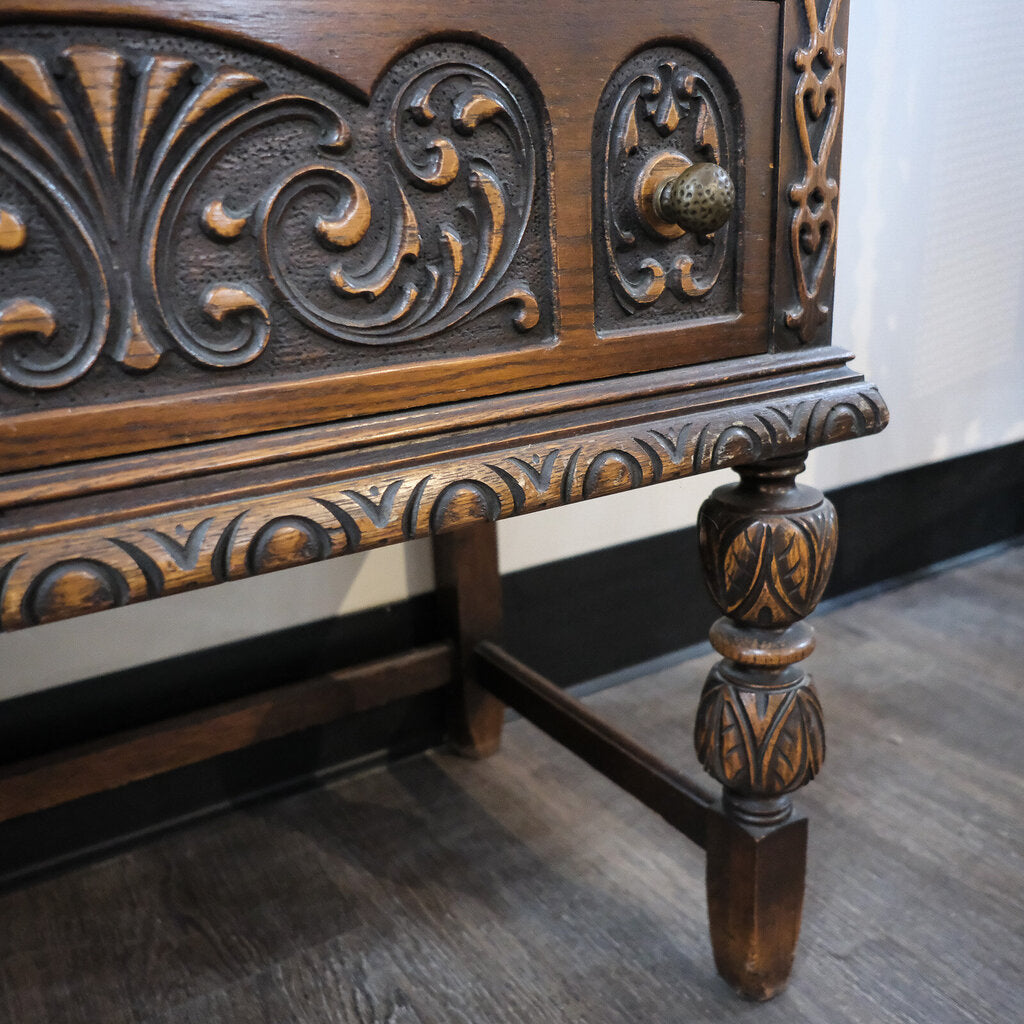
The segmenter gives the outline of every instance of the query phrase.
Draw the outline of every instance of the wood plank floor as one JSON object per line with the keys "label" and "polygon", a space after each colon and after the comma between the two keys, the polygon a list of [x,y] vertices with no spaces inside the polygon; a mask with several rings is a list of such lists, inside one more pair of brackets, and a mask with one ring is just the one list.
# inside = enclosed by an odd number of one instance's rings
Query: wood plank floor
{"label": "wood plank floor", "polygon": [[[1021,1024],[1024,1006],[1024,549],[1018,549],[816,617],[820,648],[812,663],[827,712],[831,743],[825,772],[802,796],[812,822],[809,889],[800,957],[790,989],[773,1004],[743,1004],[715,978],[705,933],[702,853],[522,721],[510,724],[502,753],[482,764],[434,754],[200,824],[0,898],[0,1020],[12,1024],[549,1024],[656,1024],[734,1021],[885,1024],[889,1022]],[[693,766],[689,737],[700,683],[712,660],[710,655],[596,695],[589,702],[677,763]]]}

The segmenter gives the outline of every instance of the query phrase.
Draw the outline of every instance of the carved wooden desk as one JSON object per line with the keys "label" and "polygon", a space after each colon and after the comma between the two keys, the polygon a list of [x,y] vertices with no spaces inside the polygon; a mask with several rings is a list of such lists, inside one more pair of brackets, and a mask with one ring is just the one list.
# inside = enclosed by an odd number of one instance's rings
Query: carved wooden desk
{"label": "carved wooden desk", "polygon": [[[452,680],[452,739],[477,756],[497,747],[503,700],[531,718],[707,848],[712,939],[719,971],[743,993],[765,999],[785,984],[799,928],[806,822],[793,814],[789,794],[815,776],[825,752],[820,707],[802,663],[814,644],[804,618],[818,602],[832,566],[836,524],[830,503],[794,481],[807,449],[882,430],[885,404],[829,343],[847,5],[840,0],[684,0],[664,5],[520,0],[519,4],[260,0],[0,3],[0,621],[11,630],[431,534],[455,645],[390,660],[394,681],[385,687],[379,664],[346,675],[367,701]],[[500,617],[493,526],[495,520],[724,467],[739,468],[742,482],[717,490],[700,515],[704,573],[723,614],[711,636],[724,659],[709,677],[699,711],[695,740],[705,768],[726,787],[719,802],[512,659],[496,644]],[[139,755],[118,777],[93,753],[68,762],[18,766],[3,777],[3,818],[157,771],[165,760]],[[233,742],[210,729],[182,758],[208,756]],[[278,732],[310,723],[308,707],[277,719]]]}

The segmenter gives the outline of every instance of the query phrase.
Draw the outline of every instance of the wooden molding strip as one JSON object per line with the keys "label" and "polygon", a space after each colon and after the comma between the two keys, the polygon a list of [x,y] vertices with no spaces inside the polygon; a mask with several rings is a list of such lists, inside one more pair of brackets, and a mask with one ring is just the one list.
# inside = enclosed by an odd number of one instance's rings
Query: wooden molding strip
{"label": "wooden molding strip", "polygon": [[[94,461],[84,473],[81,464],[20,470],[26,456],[12,417],[0,420],[0,456],[4,457],[0,509],[16,508],[146,484],[200,476],[237,469],[254,468],[437,434],[439,421],[450,431],[483,427],[516,419],[595,408],[626,401],[695,394],[726,385],[755,384],[795,374],[842,368],[853,356],[841,349],[819,348],[800,352],[757,357],[550,388],[357,419]],[[10,452],[1,441],[5,430],[12,430]]]}
{"label": "wooden molding strip", "polygon": [[9,514],[0,537],[0,628],[16,629],[446,531],[471,522],[496,520],[717,469],[761,461],[880,431],[889,417],[877,390],[845,371],[840,382],[810,384],[806,379],[774,384],[775,398],[738,399],[704,408],[633,406],[620,417],[605,412],[590,421],[556,416],[489,432],[488,438],[447,436],[360,453],[358,460],[336,466],[313,466],[310,484],[289,489],[278,479],[239,480],[240,474],[208,478],[200,490],[160,487],[126,491],[120,504],[106,499],[102,512],[86,499]]}

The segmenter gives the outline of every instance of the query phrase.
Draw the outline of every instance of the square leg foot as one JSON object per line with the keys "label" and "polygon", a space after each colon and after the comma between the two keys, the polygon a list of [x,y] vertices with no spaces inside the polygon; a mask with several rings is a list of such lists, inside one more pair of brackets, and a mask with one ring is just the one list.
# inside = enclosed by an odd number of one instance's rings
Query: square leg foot
{"label": "square leg foot", "polygon": [[708,820],[706,877],[711,938],[716,966],[723,979],[745,998],[760,1001],[771,999],[785,988],[791,971],[800,928],[806,863],[807,819],[799,816],[772,828],[758,828],[742,824],[722,813],[713,813]]}

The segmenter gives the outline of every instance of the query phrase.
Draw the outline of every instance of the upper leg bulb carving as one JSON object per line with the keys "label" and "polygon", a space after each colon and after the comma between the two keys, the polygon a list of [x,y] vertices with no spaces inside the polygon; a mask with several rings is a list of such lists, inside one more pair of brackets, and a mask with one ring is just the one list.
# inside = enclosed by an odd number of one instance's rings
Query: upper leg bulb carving
{"label": "upper leg bulb carving", "polygon": [[765,629],[782,629],[809,615],[819,602],[833,568],[837,533],[837,520],[834,506],[814,489],[794,486],[787,503],[797,507],[765,510],[751,509],[751,495],[741,486],[718,488],[702,508],[699,522],[700,542],[706,581],[714,601],[725,614],[740,624]]}

